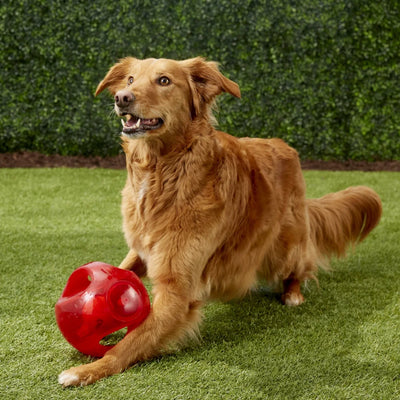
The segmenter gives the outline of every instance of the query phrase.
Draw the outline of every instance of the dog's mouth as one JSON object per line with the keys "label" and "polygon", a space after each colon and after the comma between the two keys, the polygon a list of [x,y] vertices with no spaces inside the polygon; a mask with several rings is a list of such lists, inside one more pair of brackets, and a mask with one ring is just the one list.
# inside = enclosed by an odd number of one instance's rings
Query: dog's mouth
{"label": "dog's mouth", "polygon": [[126,122],[121,118],[122,127],[123,125],[122,133],[127,136],[131,136],[143,133],[147,131],[154,130],[160,128],[164,123],[161,118],[142,118],[138,116],[128,113],[124,113],[121,115],[126,117]]}

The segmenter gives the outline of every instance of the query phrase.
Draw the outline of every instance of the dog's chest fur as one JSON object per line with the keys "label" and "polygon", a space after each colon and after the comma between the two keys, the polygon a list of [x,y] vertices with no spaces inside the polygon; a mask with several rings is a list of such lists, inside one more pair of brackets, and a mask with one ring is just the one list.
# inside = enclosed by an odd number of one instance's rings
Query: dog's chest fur
{"label": "dog's chest fur", "polygon": [[[138,157],[138,153],[128,149],[132,152],[127,155],[128,178],[123,192],[122,211],[124,219],[124,231],[129,246],[135,249],[146,264],[150,264],[150,258],[155,255],[158,243],[168,235],[179,235],[183,230],[192,232],[194,235],[207,226],[214,220],[216,208],[221,206],[210,175],[215,172],[214,161],[202,162],[200,166],[194,162],[193,149],[187,150],[174,157],[153,157],[146,153],[144,157]],[[193,207],[195,203],[200,206]]]}

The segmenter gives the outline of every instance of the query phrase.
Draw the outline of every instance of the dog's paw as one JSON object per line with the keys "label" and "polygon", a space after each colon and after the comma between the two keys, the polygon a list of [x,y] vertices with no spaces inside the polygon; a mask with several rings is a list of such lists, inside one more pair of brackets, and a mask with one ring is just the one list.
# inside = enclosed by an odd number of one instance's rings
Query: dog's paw
{"label": "dog's paw", "polygon": [[58,378],[58,383],[64,387],[75,386],[85,386],[90,384],[96,381],[93,375],[85,371],[85,365],[80,367],[72,368],[61,373]]}
{"label": "dog's paw", "polygon": [[67,371],[63,371],[58,377],[58,383],[62,385],[64,387],[72,386],[76,386],[79,385],[79,377],[75,374],[71,372]]}
{"label": "dog's paw", "polygon": [[303,296],[300,292],[296,292],[294,291],[292,292],[288,292],[283,294],[282,297],[282,301],[284,305],[289,306],[298,306],[302,304],[305,300]]}

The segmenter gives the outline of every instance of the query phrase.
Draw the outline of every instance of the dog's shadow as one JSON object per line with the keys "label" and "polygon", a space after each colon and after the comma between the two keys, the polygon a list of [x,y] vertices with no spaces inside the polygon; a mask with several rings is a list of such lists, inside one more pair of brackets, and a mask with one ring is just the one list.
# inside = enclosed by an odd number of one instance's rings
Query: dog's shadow
{"label": "dog's shadow", "polygon": [[[288,307],[283,305],[281,301],[281,292],[268,287],[260,287],[254,290],[243,299],[231,301],[225,303],[219,302],[214,302],[206,305],[203,312],[204,316],[201,328],[201,344],[202,348],[209,346],[213,347],[218,344],[229,343],[233,345],[237,344],[250,337],[264,332],[270,327],[281,328],[285,326],[288,322],[287,318],[278,318],[287,312]],[[196,349],[196,342],[188,346],[185,350]]]}

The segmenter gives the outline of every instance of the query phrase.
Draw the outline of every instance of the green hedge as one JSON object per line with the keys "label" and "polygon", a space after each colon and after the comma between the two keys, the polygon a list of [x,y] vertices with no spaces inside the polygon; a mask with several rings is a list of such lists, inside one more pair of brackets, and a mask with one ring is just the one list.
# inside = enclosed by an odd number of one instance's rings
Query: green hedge
{"label": "green hedge", "polygon": [[113,155],[120,151],[119,138],[120,123],[112,113],[112,99],[106,94],[94,99],[95,88],[108,69],[117,59],[129,55],[143,58],[152,56],[182,59],[200,55],[220,62],[223,72],[241,86],[242,100],[223,95],[218,116],[221,128],[237,136],[281,137],[299,150],[302,158],[323,159],[400,159],[400,3],[396,0],[382,0],[378,2],[355,0],[252,1],[248,0],[159,1],[59,0],[5,0],[0,5],[1,66],[0,153],[24,149],[37,150],[44,153]]}

